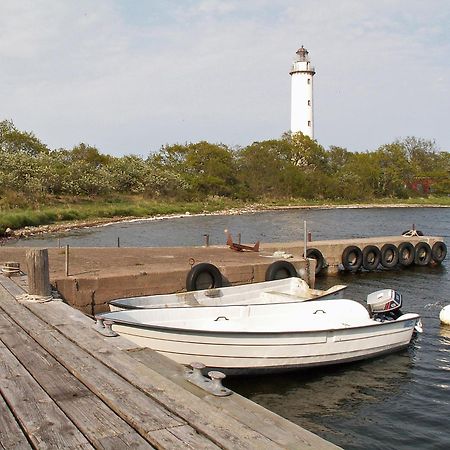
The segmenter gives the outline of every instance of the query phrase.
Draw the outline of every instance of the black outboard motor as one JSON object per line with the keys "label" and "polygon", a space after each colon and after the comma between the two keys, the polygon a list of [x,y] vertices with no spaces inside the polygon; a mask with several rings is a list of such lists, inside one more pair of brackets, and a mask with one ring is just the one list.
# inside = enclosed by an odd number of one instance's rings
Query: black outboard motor
{"label": "black outboard motor", "polygon": [[367,299],[367,303],[370,312],[373,318],[378,321],[395,320],[403,314],[400,309],[402,305],[402,297],[400,293],[392,289],[379,290],[368,295]]}

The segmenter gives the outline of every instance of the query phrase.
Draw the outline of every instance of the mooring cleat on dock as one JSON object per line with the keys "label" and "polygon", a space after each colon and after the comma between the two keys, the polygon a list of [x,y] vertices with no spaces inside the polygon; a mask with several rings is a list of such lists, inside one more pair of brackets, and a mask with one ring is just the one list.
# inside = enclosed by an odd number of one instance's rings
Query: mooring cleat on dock
{"label": "mooring cleat on dock", "polygon": [[212,393],[215,395],[220,396],[225,396],[229,395],[233,392],[222,385],[222,380],[226,378],[226,376],[223,372],[217,371],[211,371],[207,373],[209,374],[208,375],[211,379],[212,380],[210,388]]}
{"label": "mooring cleat on dock", "polygon": [[227,376],[223,373],[218,371],[213,371],[207,372],[210,378],[203,376],[202,371],[207,367],[202,363],[198,362],[194,362],[190,364],[192,369],[185,372],[185,377],[188,381],[206,391],[216,396],[228,396],[234,392],[229,389],[225,388],[222,384],[222,380]]}
{"label": "mooring cleat on dock", "polygon": [[119,336],[119,334],[112,330],[112,323],[111,321],[107,321],[101,318],[96,318],[96,323],[91,327],[100,334],[106,337],[115,337]]}
{"label": "mooring cleat on dock", "polygon": [[189,365],[192,367],[192,371],[188,371],[188,376],[189,374],[190,381],[197,383],[201,383],[200,384],[205,382],[205,378],[202,373],[202,370],[206,368],[206,366],[202,363],[198,362],[194,362]]}

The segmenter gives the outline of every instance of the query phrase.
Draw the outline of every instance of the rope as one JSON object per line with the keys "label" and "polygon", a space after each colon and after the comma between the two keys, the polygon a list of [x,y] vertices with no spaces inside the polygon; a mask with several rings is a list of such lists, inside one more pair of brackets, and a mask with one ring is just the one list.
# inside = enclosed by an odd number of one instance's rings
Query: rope
{"label": "rope", "polygon": [[48,302],[54,300],[53,296],[42,296],[26,294],[21,295],[16,297],[17,301],[22,302],[30,302],[43,303]]}
{"label": "rope", "polygon": [[419,236],[419,235],[416,230],[410,230],[402,234],[404,236],[411,237],[415,236]]}

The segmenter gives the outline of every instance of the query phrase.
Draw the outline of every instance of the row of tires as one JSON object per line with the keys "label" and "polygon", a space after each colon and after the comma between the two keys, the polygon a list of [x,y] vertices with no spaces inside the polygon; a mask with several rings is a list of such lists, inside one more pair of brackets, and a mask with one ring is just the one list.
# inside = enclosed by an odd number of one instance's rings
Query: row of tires
{"label": "row of tires", "polygon": [[[379,248],[374,245],[368,245],[362,249],[355,245],[352,245],[345,248],[342,254],[341,262],[344,269],[350,271],[357,271],[362,268],[369,271],[377,269],[380,265],[387,269],[393,268],[399,265],[405,267],[415,264],[421,266],[425,266],[431,263],[440,264],[445,258],[447,254],[447,248],[445,243],[441,241],[437,241],[431,246],[426,242],[419,242],[415,246],[409,242],[403,242],[397,246],[393,244],[388,243]],[[325,260],[320,250],[313,248],[307,249],[307,257],[312,258],[316,260],[316,275],[325,267]]]}
{"label": "row of tires", "polygon": [[[426,242],[419,242],[415,246],[409,242],[403,242],[397,246],[389,243],[382,246],[381,249],[374,245],[368,245],[361,250],[358,246],[352,245],[345,248],[342,254],[342,266],[349,271],[356,271],[362,268],[369,271],[377,269],[380,265],[387,269],[393,268],[399,265],[405,267],[415,264],[421,266],[425,266],[431,263],[440,264],[445,258],[447,254],[447,248],[444,242],[439,241],[434,243],[432,247]],[[223,278],[219,269],[211,263],[200,263],[193,266],[186,277],[186,290],[191,291],[223,287]],[[278,260],[269,265],[265,274],[265,281],[298,276],[297,270],[293,264],[285,260]],[[325,266],[325,260],[320,250],[310,247],[307,251],[307,257],[317,260],[315,272],[317,275]]]}
{"label": "row of tires", "polygon": [[[211,263],[200,263],[193,266],[189,272],[186,279],[186,290],[191,291],[207,289],[219,288],[223,286],[223,278],[219,269]],[[293,277],[297,277],[298,273],[294,265],[285,260],[280,260],[274,262],[268,266],[265,275],[265,280],[270,281],[278,279]]]}

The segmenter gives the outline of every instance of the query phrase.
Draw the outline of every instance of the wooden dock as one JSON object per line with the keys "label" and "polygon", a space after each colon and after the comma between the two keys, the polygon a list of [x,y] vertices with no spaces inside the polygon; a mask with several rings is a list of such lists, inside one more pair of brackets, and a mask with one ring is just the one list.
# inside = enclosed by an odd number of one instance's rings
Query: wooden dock
{"label": "wooden dock", "polygon": [[11,279],[0,275],[0,448],[10,449],[85,448],[114,449],[130,448],[187,449],[329,449],[337,447],[330,443],[235,393],[227,397],[215,397],[185,380],[183,367],[149,349],[138,349],[121,337],[107,338],[92,330],[93,321],[79,311],[60,301],[36,302],[23,297],[25,291]]}

